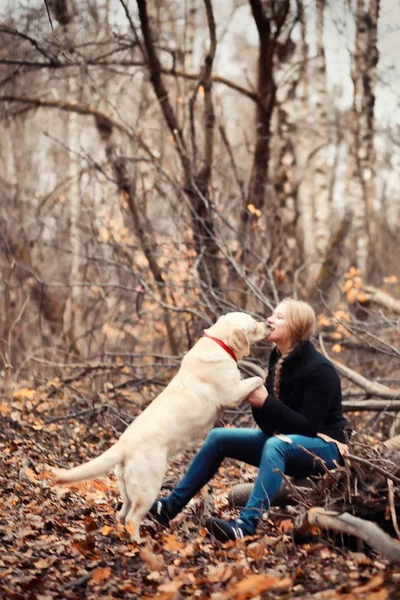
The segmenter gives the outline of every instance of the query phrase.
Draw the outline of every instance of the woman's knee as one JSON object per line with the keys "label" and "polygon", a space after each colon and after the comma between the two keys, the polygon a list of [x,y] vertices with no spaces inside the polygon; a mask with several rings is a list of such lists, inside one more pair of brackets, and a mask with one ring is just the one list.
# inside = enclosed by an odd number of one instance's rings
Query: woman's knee
{"label": "woman's knee", "polygon": [[281,456],[286,456],[288,451],[290,450],[290,444],[293,442],[286,440],[276,436],[272,436],[266,440],[264,447],[264,452],[262,453],[266,453],[269,455],[273,454],[277,454]]}
{"label": "woman's knee", "polygon": [[213,428],[208,434],[203,445],[204,448],[204,446],[211,447],[213,446],[218,447],[224,439],[225,436],[224,433],[227,430],[224,428]]}

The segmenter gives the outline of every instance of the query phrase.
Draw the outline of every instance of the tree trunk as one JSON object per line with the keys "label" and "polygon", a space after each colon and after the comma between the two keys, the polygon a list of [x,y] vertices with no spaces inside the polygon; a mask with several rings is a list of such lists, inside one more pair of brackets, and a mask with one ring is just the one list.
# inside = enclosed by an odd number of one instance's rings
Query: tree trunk
{"label": "tree trunk", "polygon": [[298,125],[296,141],[297,185],[297,200],[299,215],[299,222],[301,229],[303,241],[303,253],[306,270],[306,285],[310,286],[318,266],[315,261],[316,251],[315,229],[310,226],[314,218],[314,205],[312,197],[312,181],[308,162],[312,145],[309,100],[309,91],[310,87],[309,78],[309,48],[307,40],[307,23],[305,7],[302,1],[297,0],[301,36],[300,50],[299,82],[297,100]]}
{"label": "tree trunk", "polygon": [[[204,114],[205,124],[205,138],[206,152],[203,165],[199,172],[195,170],[189,154],[188,145],[169,98],[169,94],[163,80],[161,65],[154,46],[154,38],[148,14],[146,0],[137,0],[139,15],[144,43],[143,50],[154,92],[158,100],[165,121],[173,137],[174,142],[181,164],[184,176],[183,190],[190,201],[195,250],[198,256],[198,262],[197,266],[200,282],[207,291],[210,287],[218,291],[220,284],[219,270],[217,259],[219,252],[214,229],[212,202],[209,189],[211,175],[212,155],[211,151],[214,124],[211,94],[211,74],[216,45],[215,26],[213,22],[212,9],[210,0],[205,0],[206,9],[210,33],[210,48],[205,60],[201,79],[197,87],[204,86],[205,98],[205,110]],[[129,15],[124,3],[126,14]]]}
{"label": "tree trunk", "polygon": [[329,188],[329,173],[328,158],[329,140],[330,142],[327,108],[328,102],[326,82],[326,63],[323,39],[324,29],[324,16],[325,0],[316,0],[316,48],[317,56],[313,77],[316,100],[314,112],[313,140],[315,140],[310,155],[310,164],[312,184],[312,196],[314,204],[314,212],[316,255],[318,261],[323,260],[327,248],[330,235],[330,220],[331,212]]}
{"label": "tree trunk", "polygon": [[348,177],[349,177],[347,194],[353,211],[353,224],[356,249],[356,265],[364,277],[368,272],[368,262],[374,236],[375,161],[375,124],[374,113],[378,58],[377,39],[377,32],[379,9],[379,0],[357,0],[356,15],[356,34],[354,60],[352,74],[354,90],[353,103],[350,115],[350,123],[351,137],[349,142],[350,154]]}

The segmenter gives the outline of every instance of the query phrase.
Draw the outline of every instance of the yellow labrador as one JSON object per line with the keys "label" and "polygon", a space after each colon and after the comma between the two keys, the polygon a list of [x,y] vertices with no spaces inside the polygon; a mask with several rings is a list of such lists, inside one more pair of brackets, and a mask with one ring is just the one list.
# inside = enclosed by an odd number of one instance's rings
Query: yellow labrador
{"label": "yellow labrador", "polygon": [[257,321],[246,313],[234,312],[221,316],[204,334],[184,357],[178,372],[167,386],[129,426],[114,445],[98,457],[82,465],[66,470],[55,469],[57,484],[95,478],[114,468],[118,479],[123,505],[118,515],[121,522],[127,524],[134,540],[140,541],[140,524],[159,493],[169,458],[193,444],[212,427],[221,408],[235,407],[256,389],[264,384],[261,376],[242,379],[236,361],[249,354],[250,345],[267,337],[268,329],[265,323]]}

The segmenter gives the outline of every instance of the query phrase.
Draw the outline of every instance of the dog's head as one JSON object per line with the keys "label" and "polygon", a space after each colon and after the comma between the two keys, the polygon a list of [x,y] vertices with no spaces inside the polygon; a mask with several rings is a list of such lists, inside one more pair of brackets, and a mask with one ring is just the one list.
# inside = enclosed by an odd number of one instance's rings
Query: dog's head
{"label": "dog's head", "polygon": [[243,312],[230,312],[218,318],[217,322],[204,332],[210,335],[219,338],[233,350],[238,358],[249,355],[251,345],[266,338],[268,334],[268,329],[266,323],[258,321],[248,314]]}

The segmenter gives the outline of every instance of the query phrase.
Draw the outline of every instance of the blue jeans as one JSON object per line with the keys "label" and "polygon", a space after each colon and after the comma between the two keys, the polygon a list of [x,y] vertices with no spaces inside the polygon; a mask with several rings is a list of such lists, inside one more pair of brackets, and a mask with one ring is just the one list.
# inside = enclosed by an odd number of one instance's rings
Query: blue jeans
{"label": "blue jeans", "polygon": [[239,518],[245,533],[250,535],[255,532],[259,518],[270,506],[278,492],[282,481],[281,472],[293,477],[304,477],[323,473],[324,469],[319,462],[303,450],[304,448],[322,459],[329,470],[335,467],[334,460],[343,465],[341,456],[335,443],[329,443],[317,437],[308,437],[295,434],[285,435],[291,442],[283,440],[276,436],[268,437],[263,431],[247,428],[214,428],[210,432],[201,448],[193,460],[185,476],[166,499],[164,507],[170,518],[175,517],[189,501],[216,473],[224,458],[228,457],[240,460],[259,468],[254,487],[246,505],[242,510]]}

